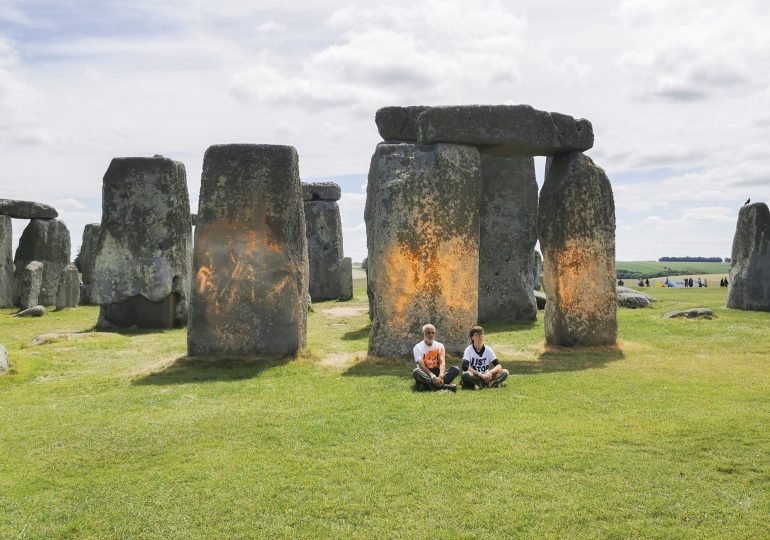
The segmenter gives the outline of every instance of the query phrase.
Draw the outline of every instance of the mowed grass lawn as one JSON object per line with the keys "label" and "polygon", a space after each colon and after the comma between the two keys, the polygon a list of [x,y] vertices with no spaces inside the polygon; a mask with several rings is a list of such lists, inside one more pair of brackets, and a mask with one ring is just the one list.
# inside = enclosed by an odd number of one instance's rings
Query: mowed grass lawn
{"label": "mowed grass lawn", "polygon": [[[365,353],[369,326],[364,289],[359,281],[354,301],[318,303],[309,317],[309,349],[296,358],[211,361],[185,359],[186,331],[102,333],[31,346],[36,335],[52,332],[91,332],[98,308],[82,307],[31,320],[10,318],[11,309],[0,312],[0,340],[9,350],[14,370],[0,378],[0,538],[504,538],[515,537],[686,538],[769,538],[770,527],[770,314],[724,309],[726,289],[649,289],[659,300],[652,309],[619,311],[619,347],[554,351],[544,346],[542,314],[536,324],[490,324],[487,339],[512,374],[505,389],[451,393],[414,392],[409,360],[368,361]],[[712,307],[718,316],[712,320],[664,320],[663,312],[690,307]]]}

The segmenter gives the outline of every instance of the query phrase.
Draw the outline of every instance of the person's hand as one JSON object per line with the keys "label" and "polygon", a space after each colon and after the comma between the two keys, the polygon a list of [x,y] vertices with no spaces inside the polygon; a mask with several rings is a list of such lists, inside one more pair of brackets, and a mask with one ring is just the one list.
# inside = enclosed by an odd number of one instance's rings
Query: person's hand
{"label": "person's hand", "polygon": [[439,387],[443,385],[444,384],[444,380],[443,377],[438,376],[434,378],[433,381],[434,386]]}
{"label": "person's hand", "polygon": [[484,382],[489,382],[491,379],[492,378],[491,373],[485,372],[487,373],[482,374],[482,376],[481,377]]}

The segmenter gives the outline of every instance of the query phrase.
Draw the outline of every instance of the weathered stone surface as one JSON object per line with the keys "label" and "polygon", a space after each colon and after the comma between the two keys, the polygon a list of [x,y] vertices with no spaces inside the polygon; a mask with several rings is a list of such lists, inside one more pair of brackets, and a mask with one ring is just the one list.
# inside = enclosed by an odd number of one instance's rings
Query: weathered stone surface
{"label": "weathered stone surface", "polygon": [[635,292],[617,292],[617,302],[620,307],[636,309],[634,308],[646,308],[650,306],[650,300],[646,295],[640,294],[634,291]]}
{"label": "weathered stone surface", "polygon": [[209,147],[204,157],[194,255],[194,277],[191,324],[188,328],[188,351],[190,355],[239,356],[292,354],[305,345],[308,297],[308,260],[303,205],[296,150],[290,146],[268,145],[220,145]]}
{"label": "weathered stone surface", "polygon": [[537,308],[534,296],[533,267],[534,247],[537,240],[537,210],[538,190],[533,157],[506,158],[481,154],[482,194],[479,216],[480,221],[478,322],[532,320],[536,318]]}
{"label": "weathered stone surface", "polygon": [[[180,162],[161,157],[150,158],[129,157],[113,159],[104,176],[102,198],[102,221],[96,250],[91,300],[101,306],[99,325],[105,327],[119,319],[125,325],[143,328],[179,326],[186,322],[191,270],[192,240],[189,201],[184,165]],[[133,310],[133,303],[125,301],[140,295],[151,303],[163,305],[174,304],[174,313],[161,324],[143,320],[143,310]],[[119,314],[121,305],[139,318],[133,321],[128,318],[129,313]],[[173,294],[174,300],[166,300]]]}
{"label": "weathered stone surface", "polygon": [[388,106],[380,109],[376,112],[375,120],[380,136],[386,141],[401,142],[417,142],[417,119],[420,114],[430,107],[424,106]]}
{"label": "weathered stone surface", "polygon": [[7,351],[3,345],[0,345],[0,375],[6,373],[10,368],[10,363]]}
{"label": "weathered stone surface", "polygon": [[58,217],[58,213],[56,209],[49,205],[37,202],[17,200],[0,199],[0,215],[6,215],[18,219],[52,219]]}
{"label": "weathered stone surface", "polygon": [[12,224],[10,216],[0,215],[0,307],[10,307],[14,305],[13,285],[14,269],[12,247]]}
{"label": "weathered stone surface", "polygon": [[543,261],[542,256],[539,251],[535,250],[533,252],[533,269],[532,267],[533,275],[534,287],[533,287],[535,291],[541,291],[543,288]]}
{"label": "weathered stone surface", "polygon": [[39,304],[38,300],[40,296],[40,292],[42,283],[43,270],[44,264],[38,261],[32,261],[16,272],[15,281],[15,292],[16,304],[20,309],[24,310]]}
{"label": "weathered stone surface", "polygon": [[38,305],[25,309],[24,309],[13,315],[15,317],[38,317],[42,316],[46,314],[46,309],[43,305]]}
{"label": "weathered stone surface", "polygon": [[615,287],[615,221],[614,202],[611,185],[604,171],[582,153],[574,152],[554,157],[551,163],[541,191],[538,218],[538,234],[544,259],[544,278],[547,297],[544,320],[546,342],[555,345],[594,345],[615,344],[617,334],[617,299]]}
{"label": "weathered stone surface", "polygon": [[334,201],[322,200],[305,200],[304,207],[309,267],[309,291],[313,302],[340,298],[340,260],[343,255],[343,245],[342,228],[338,203]]}
{"label": "weathered stone surface", "polygon": [[101,224],[87,224],[84,229],[80,251],[80,261],[83,285],[81,286],[80,305],[94,305],[92,298],[95,279],[95,273],[96,251],[101,228]]}
{"label": "weathered stone surface", "polygon": [[467,146],[441,144],[426,146],[382,143],[377,146],[370,165],[365,214],[368,254],[368,284],[371,294],[370,314],[373,320],[369,343],[369,355],[398,356],[410,355],[414,344],[422,338],[421,326],[429,322],[437,326],[438,338],[450,352],[459,353],[467,346],[469,328],[476,323],[478,312],[478,279],[479,209],[481,193],[480,158],[477,149]]}
{"label": "weathered stone surface", "polygon": [[79,305],[80,292],[80,281],[78,269],[74,264],[68,264],[61,272],[59,283],[59,287],[56,304],[56,309],[59,310],[76,307]]}
{"label": "weathered stone surface", "polygon": [[443,142],[475,145],[484,153],[505,156],[528,155],[556,155],[573,151],[583,151],[592,147],[594,141],[592,125],[587,119],[576,119],[567,115],[536,110],[528,105],[468,105],[464,106],[453,106],[431,107],[418,116],[418,143],[425,144]]}
{"label": "weathered stone surface", "polygon": [[[15,279],[19,276],[29,262],[36,261],[43,263],[43,268],[40,292],[37,302],[42,305],[54,305],[56,301],[61,270],[70,262],[70,235],[66,226],[62,221],[55,219],[32,219],[22,233],[14,260],[16,270]],[[18,306],[18,297],[16,302]]]}
{"label": "weathered stone surface", "polygon": [[727,307],[737,309],[757,311],[770,311],[770,211],[765,203],[754,203],[740,208],[732,249]]}
{"label": "weathered stone surface", "polygon": [[317,183],[301,183],[302,187],[303,201],[338,201],[341,197],[341,189],[339,185],[333,182],[319,182]]}
{"label": "weathered stone surface", "polygon": [[532,292],[534,292],[534,296],[536,300],[537,308],[539,310],[545,309],[546,301],[547,303],[547,298],[546,294],[540,291],[536,290]]}
{"label": "weathered stone surface", "polygon": [[677,311],[667,313],[662,316],[664,318],[699,318],[712,319],[714,315],[712,310],[708,308],[691,308],[693,309]]}
{"label": "weathered stone surface", "polygon": [[352,300],[353,295],[352,259],[349,257],[343,257],[340,261],[340,287],[339,300],[343,301]]}

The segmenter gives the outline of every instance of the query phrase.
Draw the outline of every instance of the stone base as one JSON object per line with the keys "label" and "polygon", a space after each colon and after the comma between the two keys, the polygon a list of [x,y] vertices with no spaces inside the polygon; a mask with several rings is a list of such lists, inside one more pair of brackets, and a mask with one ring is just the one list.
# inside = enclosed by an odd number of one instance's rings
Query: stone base
{"label": "stone base", "polygon": [[119,303],[105,304],[100,305],[100,313],[97,328],[107,328],[114,326],[127,328],[134,326],[141,328],[170,328],[181,325],[175,318],[176,306],[179,298],[177,294],[172,294],[159,302],[153,302],[140,295],[132,297]]}

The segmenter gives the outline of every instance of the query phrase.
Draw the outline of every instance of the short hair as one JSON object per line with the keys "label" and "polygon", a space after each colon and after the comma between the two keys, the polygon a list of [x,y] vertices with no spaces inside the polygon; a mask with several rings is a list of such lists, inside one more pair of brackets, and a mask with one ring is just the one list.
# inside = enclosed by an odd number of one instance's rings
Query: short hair
{"label": "short hair", "polygon": [[477,325],[471,328],[469,334],[471,340],[473,336],[479,334],[484,334],[485,332],[482,326]]}
{"label": "short hair", "polygon": [[426,323],[426,324],[422,326],[422,330],[423,334],[425,333],[426,329],[431,328],[435,331],[436,330],[435,326],[429,323]]}

